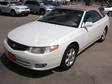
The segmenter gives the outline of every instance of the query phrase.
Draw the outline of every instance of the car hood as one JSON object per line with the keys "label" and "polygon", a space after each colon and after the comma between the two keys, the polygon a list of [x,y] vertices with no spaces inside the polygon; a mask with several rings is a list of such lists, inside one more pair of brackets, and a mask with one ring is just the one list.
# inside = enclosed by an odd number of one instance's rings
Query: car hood
{"label": "car hood", "polygon": [[29,23],[21,26],[15,29],[10,32],[9,31],[8,38],[10,39],[21,44],[23,44],[29,46],[48,46],[57,40],[62,38],[73,31],[74,29],[75,28],[64,26],[58,25],[47,23],[36,21]]}

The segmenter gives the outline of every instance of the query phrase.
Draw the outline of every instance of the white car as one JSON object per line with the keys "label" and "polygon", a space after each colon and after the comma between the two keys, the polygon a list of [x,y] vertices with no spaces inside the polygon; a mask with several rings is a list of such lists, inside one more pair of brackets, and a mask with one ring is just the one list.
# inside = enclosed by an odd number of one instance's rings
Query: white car
{"label": "white car", "polygon": [[9,1],[11,2],[7,1],[1,1],[0,4],[0,13],[8,13],[12,15],[13,16],[14,16],[18,15],[23,14],[27,16],[30,12],[30,10],[27,6],[23,5],[22,4],[21,2]]}
{"label": "white car", "polygon": [[89,11],[72,9],[58,8],[57,8],[46,14],[37,21],[32,22],[21,26],[9,32],[8,36],[4,41],[4,45],[6,50],[5,52],[9,59],[21,66],[34,70],[47,70],[55,67],[59,67],[64,70],[68,69],[74,64],[76,56],[82,51],[90,45],[98,40],[100,41],[104,41],[109,27],[109,18],[108,16],[102,17],[97,11],[91,10]]}
{"label": "white car", "polygon": [[108,16],[112,16],[112,4],[111,6],[105,7],[104,10],[108,15]]}
{"label": "white car", "polygon": [[104,10],[108,12],[111,11],[112,11],[112,7],[104,7]]}
{"label": "white car", "polygon": [[105,7],[101,7],[99,8],[101,12],[105,15],[108,14],[106,15],[111,16],[112,14],[112,5]]}

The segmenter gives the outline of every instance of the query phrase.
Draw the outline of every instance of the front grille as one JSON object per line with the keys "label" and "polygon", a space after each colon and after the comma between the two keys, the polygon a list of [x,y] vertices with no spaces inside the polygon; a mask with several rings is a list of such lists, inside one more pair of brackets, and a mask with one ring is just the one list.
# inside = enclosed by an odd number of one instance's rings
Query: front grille
{"label": "front grille", "polygon": [[25,51],[26,50],[29,48],[28,46],[20,44],[9,39],[8,38],[7,42],[10,47],[15,50]]}

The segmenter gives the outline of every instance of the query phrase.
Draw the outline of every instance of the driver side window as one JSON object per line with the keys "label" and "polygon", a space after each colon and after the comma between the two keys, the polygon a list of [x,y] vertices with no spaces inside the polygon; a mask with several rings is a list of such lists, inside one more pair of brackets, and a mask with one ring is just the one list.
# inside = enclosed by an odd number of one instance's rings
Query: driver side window
{"label": "driver side window", "polygon": [[93,10],[89,11],[86,13],[85,19],[84,17],[84,22],[94,22],[92,23],[96,22],[102,18],[98,12]]}

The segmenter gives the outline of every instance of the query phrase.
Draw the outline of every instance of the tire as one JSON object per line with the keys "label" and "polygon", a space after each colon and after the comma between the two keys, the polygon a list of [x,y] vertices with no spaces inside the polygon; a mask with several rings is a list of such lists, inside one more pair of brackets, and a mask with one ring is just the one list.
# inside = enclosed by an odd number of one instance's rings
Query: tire
{"label": "tire", "polygon": [[71,68],[74,63],[77,55],[78,50],[76,46],[75,48],[74,45],[70,45],[65,51],[62,59],[61,64],[59,68],[63,70],[66,70],[70,68],[70,66]]}
{"label": "tire", "polygon": [[40,9],[39,14],[41,15],[45,14],[45,10],[44,9]]}
{"label": "tire", "polygon": [[13,10],[11,10],[11,16],[14,16],[12,17],[16,16],[16,12]]}
{"label": "tire", "polygon": [[1,10],[0,9],[0,14],[2,14]]}
{"label": "tire", "polygon": [[112,12],[110,11],[106,14],[110,17],[112,16]]}
{"label": "tire", "polygon": [[25,14],[23,15],[28,16],[30,14]]}
{"label": "tire", "polygon": [[106,29],[102,32],[104,33],[102,34],[100,39],[97,41],[102,42],[105,40],[107,34],[107,30]]}

